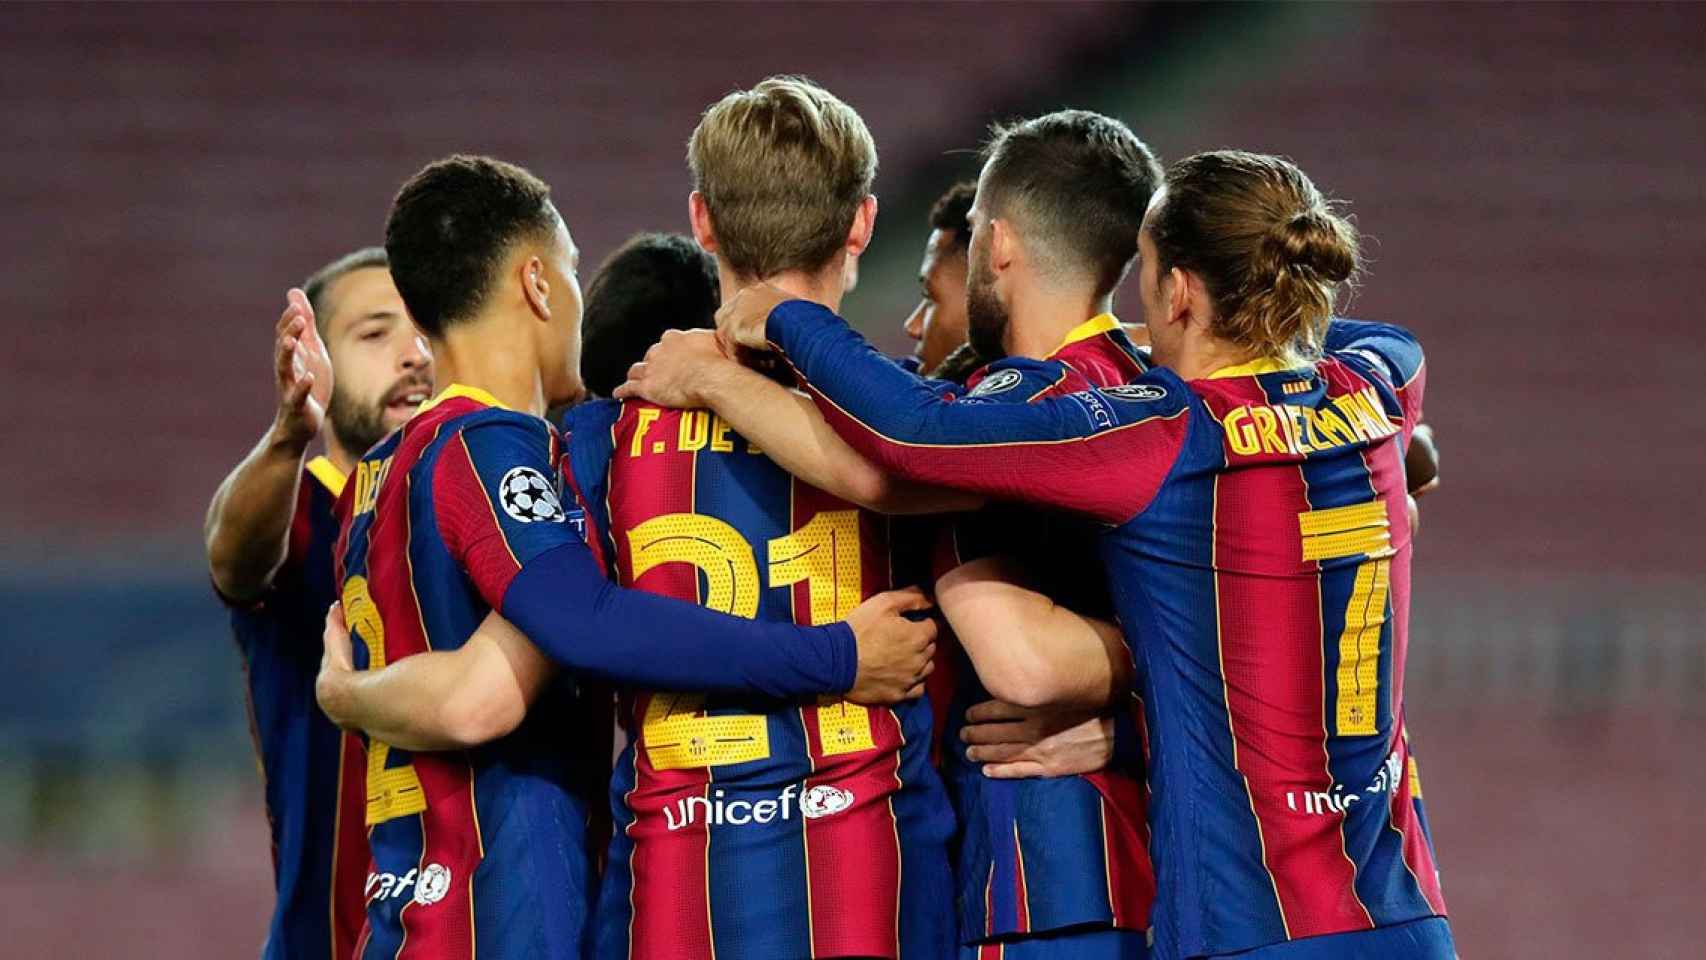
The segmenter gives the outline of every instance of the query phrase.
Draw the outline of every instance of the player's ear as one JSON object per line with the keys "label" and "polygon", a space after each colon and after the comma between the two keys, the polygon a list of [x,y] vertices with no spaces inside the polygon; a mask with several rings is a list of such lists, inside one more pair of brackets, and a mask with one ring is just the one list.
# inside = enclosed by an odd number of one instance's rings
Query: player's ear
{"label": "player's ear", "polygon": [[552,316],[549,303],[550,287],[541,259],[537,256],[531,256],[522,262],[519,269],[523,295],[530,308],[539,319],[549,321]]}
{"label": "player's ear", "polygon": [[694,239],[700,247],[708,253],[715,255],[717,251],[717,243],[707,203],[702,193],[696,190],[689,194],[689,217]]}
{"label": "player's ear", "polygon": [[990,253],[989,264],[992,271],[998,273],[1004,271],[1012,265],[1018,251],[1018,239],[1010,221],[1003,218],[989,220],[990,244],[989,249]]}
{"label": "player's ear", "polygon": [[1166,279],[1164,293],[1167,306],[1167,321],[1171,323],[1182,323],[1188,320],[1198,305],[1196,301],[1203,292],[1200,280],[1195,275],[1175,266],[1169,270]]}
{"label": "player's ear", "polygon": [[878,206],[877,198],[873,195],[869,195],[862,201],[855,214],[847,240],[846,247],[849,256],[857,257],[869,246],[874,234],[874,227]]}

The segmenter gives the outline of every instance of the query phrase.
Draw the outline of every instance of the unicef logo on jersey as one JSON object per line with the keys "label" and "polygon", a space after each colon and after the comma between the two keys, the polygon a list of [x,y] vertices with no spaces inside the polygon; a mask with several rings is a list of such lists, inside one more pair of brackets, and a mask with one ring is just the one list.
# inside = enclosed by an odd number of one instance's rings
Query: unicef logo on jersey
{"label": "unicef logo on jersey", "polygon": [[805,819],[818,819],[843,813],[854,805],[855,795],[849,790],[829,784],[821,784],[802,789],[790,783],[776,797],[758,800],[728,799],[724,789],[715,789],[710,796],[692,796],[679,799],[663,808],[666,829],[671,832],[699,824],[710,826],[741,826],[793,820],[795,810]]}
{"label": "unicef logo on jersey", "polygon": [[801,795],[800,806],[803,815],[810,819],[816,819],[837,814],[852,807],[855,797],[850,791],[830,785],[818,785],[808,789]]}
{"label": "unicef logo on jersey", "polygon": [[500,486],[500,499],[505,513],[513,519],[522,523],[545,522],[560,522],[566,518],[554,488],[542,473],[530,467],[515,467],[503,476]]}
{"label": "unicef logo on jersey", "polygon": [[443,899],[448,892],[451,884],[451,873],[448,867],[435,863],[427,865],[421,873],[417,881],[414,902],[422,906],[428,906]]}

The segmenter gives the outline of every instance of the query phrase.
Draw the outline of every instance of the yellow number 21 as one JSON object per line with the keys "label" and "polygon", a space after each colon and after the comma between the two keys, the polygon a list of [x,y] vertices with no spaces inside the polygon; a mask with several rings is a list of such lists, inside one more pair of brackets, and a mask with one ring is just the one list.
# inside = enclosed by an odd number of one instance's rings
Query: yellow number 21
{"label": "yellow number 21", "polygon": [[[757,616],[760,584],[754,551],[737,529],[717,518],[699,514],[679,513],[656,516],[630,529],[628,535],[633,579],[666,562],[688,563],[705,576],[704,607],[748,618]],[[844,618],[862,599],[859,517],[855,510],[822,511],[798,530],[768,542],[769,587],[807,583],[811,625],[822,625]],[[696,695],[657,695],[647,708],[642,734],[651,763],[658,769],[725,765],[769,757],[767,718],[753,715],[702,716],[704,698]],[[817,707],[822,753],[827,756],[874,748],[868,713],[864,708],[835,699]]]}

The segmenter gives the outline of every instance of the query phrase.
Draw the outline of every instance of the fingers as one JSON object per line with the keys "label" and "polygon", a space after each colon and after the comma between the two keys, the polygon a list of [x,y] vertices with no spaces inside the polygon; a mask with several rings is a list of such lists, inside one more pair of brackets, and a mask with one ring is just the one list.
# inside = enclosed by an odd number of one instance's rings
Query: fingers
{"label": "fingers", "polygon": [[328,632],[335,630],[342,632],[347,632],[347,626],[340,602],[334,601],[329,607],[326,615],[325,626]]}
{"label": "fingers", "polygon": [[1026,709],[998,700],[988,700],[972,706],[965,712],[968,724],[978,724],[1009,721],[1020,721],[1028,718],[1029,713]]}
{"label": "fingers", "polygon": [[1029,745],[1010,743],[991,744],[967,747],[966,755],[971,761],[986,763],[994,762],[999,763],[1012,762],[1024,758]]}
{"label": "fingers", "polygon": [[926,693],[926,687],[923,682],[919,682],[905,691],[900,698],[902,701],[920,699]]}
{"label": "fingers", "polygon": [[982,771],[985,776],[994,779],[1018,779],[1043,777],[1049,775],[1047,768],[1041,763],[1033,761],[1022,761],[1006,764],[987,764],[983,766]]}
{"label": "fingers", "polygon": [[929,609],[933,606],[929,599],[919,587],[914,586],[887,592],[883,594],[883,601],[889,610],[900,613]]}
{"label": "fingers", "polygon": [[290,384],[281,400],[281,404],[285,410],[297,411],[304,406],[315,382],[312,373],[304,373],[301,377]]}
{"label": "fingers", "polygon": [[967,725],[961,728],[961,741],[970,744],[985,744],[1008,743],[1030,744],[1039,739],[1027,723],[980,723]]}
{"label": "fingers", "polygon": [[634,381],[630,380],[619,385],[613,392],[612,396],[616,399],[628,399],[640,396],[637,385]]}

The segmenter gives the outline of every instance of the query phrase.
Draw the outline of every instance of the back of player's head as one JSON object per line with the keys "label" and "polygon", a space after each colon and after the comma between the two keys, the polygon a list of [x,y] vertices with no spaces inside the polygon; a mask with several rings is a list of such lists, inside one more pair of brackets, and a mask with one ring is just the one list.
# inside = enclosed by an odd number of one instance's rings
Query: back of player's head
{"label": "back of player's head", "polygon": [[417,326],[431,336],[441,337],[448,326],[473,317],[483,304],[508,253],[519,240],[551,236],[560,220],[549,198],[549,187],[524,168],[488,157],[456,155],[429,164],[400,187],[386,225],[385,246],[393,279]]}
{"label": "back of player's head", "polygon": [[1093,281],[1098,298],[1116,288],[1136,255],[1137,234],[1150,198],[1163,179],[1161,167],[1153,152],[1122,122],[1091,111],[1064,110],[995,129],[985,152],[986,162],[979,186],[981,208],[991,218],[1012,219],[1027,246],[1054,271],[1076,273]]}
{"label": "back of player's head", "polygon": [[846,243],[858,209],[871,192],[878,165],[875,144],[862,119],[851,107],[812,81],[796,77],[771,77],[751,89],[729,94],[707,110],[689,140],[688,159],[695,188],[704,198],[716,236],[718,251],[741,278],[761,280],[789,270],[814,272],[824,267]]}
{"label": "back of player's head", "polygon": [[1212,333],[1269,355],[1296,359],[1318,355],[1340,288],[1357,273],[1360,259],[1356,228],[1336,212],[1301,169],[1284,158],[1240,151],[1213,151],[1178,160],[1168,168],[1165,192],[1149,215],[1148,228],[1161,274],[1176,267],[1198,274],[1215,309]]}
{"label": "back of player's head", "polygon": [[317,328],[324,339],[327,322],[333,306],[329,298],[331,288],[341,278],[357,270],[373,268],[388,269],[388,258],[384,248],[373,246],[359,249],[349,253],[320,268],[303,282],[302,288],[314,313]]}
{"label": "back of player's head", "polygon": [[614,252],[600,267],[588,285],[583,316],[582,378],[591,392],[607,397],[626,379],[627,372],[668,329],[713,329],[720,296],[715,261],[690,238],[672,234],[645,233],[634,236]]}
{"label": "back of player's head", "polygon": [[976,198],[977,186],[976,181],[963,181],[953,185],[934,202],[929,215],[929,225],[932,230],[940,230],[952,238],[952,249],[963,256],[969,247],[971,231],[967,218]]}

